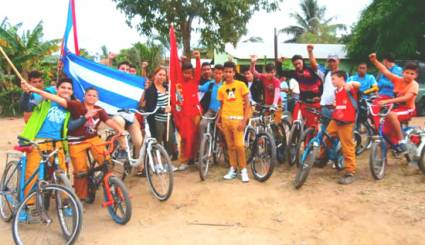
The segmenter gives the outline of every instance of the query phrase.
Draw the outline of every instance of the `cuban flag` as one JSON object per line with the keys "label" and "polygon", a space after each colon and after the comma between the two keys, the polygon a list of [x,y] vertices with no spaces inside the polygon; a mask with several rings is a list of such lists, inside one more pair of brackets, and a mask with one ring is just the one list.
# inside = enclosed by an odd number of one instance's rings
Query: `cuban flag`
{"label": "cuban flag", "polygon": [[62,45],[62,60],[64,67],[64,72],[73,82],[74,94],[79,101],[83,101],[85,89],[92,87],[96,88],[99,93],[99,101],[97,105],[105,109],[108,114],[117,114],[117,110],[121,109],[136,108],[143,92],[144,88],[145,79],[141,77],[129,74],[113,68],[94,62],[83,57],[79,56],[78,40],[77,35],[75,8],[74,0],[70,0],[64,37]]}

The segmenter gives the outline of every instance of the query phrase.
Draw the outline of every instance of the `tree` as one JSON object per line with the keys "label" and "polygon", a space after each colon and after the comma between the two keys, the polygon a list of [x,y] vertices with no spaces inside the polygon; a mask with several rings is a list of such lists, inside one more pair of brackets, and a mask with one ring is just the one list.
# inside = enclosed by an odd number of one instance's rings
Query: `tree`
{"label": "tree", "polygon": [[369,53],[376,51],[379,54],[393,52],[397,58],[406,59],[418,59],[425,60],[425,19],[424,15],[425,7],[423,0],[375,0],[362,12],[360,20],[354,27],[351,35],[347,44],[347,48],[348,54],[352,59],[361,60],[367,59]]}
{"label": "tree", "polygon": [[334,20],[334,16],[325,20],[326,7],[320,7],[317,2],[317,0],[302,0],[300,3],[301,13],[296,12],[289,15],[296,20],[297,24],[292,26],[287,27],[280,30],[281,33],[292,35],[292,38],[284,42],[296,42],[301,43],[305,42],[318,43],[338,43],[337,31],[341,30],[345,30],[345,25],[341,24],[330,24]]}
{"label": "tree", "polygon": [[117,8],[123,11],[127,17],[127,24],[131,26],[132,20],[136,18],[141,21],[137,26],[138,31],[148,36],[153,35],[168,36],[169,32],[169,26],[172,22],[175,26],[177,38],[182,40],[184,52],[186,56],[190,56],[191,39],[192,31],[200,32],[201,36],[201,45],[211,48],[224,49],[224,43],[229,42],[235,45],[239,41],[240,37],[247,33],[246,25],[254,13],[262,9],[268,11],[276,11],[281,0],[233,0],[229,1],[215,0],[169,0],[165,1],[149,0],[112,0],[117,3]]}

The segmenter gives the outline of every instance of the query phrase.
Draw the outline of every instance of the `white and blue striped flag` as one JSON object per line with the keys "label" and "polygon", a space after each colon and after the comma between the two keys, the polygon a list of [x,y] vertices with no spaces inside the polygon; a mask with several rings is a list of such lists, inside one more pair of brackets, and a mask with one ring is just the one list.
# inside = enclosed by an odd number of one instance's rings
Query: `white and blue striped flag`
{"label": "white and blue striped flag", "polygon": [[64,73],[73,80],[74,94],[81,102],[83,100],[85,88],[94,87],[99,91],[99,101],[97,104],[106,110],[110,114],[116,114],[118,109],[125,108],[136,108],[144,89],[145,78],[129,74],[92,61],[77,55],[79,54],[76,24],[74,0],[70,0],[69,5],[66,28],[63,41],[62,60],[64,67]]}

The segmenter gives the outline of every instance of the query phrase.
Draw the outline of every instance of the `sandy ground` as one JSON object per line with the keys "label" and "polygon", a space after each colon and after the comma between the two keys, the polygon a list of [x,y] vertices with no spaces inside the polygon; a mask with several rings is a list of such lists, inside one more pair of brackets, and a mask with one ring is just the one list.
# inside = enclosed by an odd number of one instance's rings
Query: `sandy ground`
{"label": "sandy ground", "polygon": [[[390,160],[385,179],[377,182],[372,179],[368,167],[368,151],[358,159],[359,170],[356,182],[348,186],[337,185],[338,173],[331,168],[313,169],[311,175],[301,190],[294,190],[291,183],[296,172],[285,165],[278,166],[273,175],[265,184],[252,180],[247,184],[242,184],[240,180],[224,181],[222,177],[226,170],[223,166],[212,166],[209,180],[201,183],[195,166],[187,172],[175,174],[174,191],[170,199],[162,203],[158,201],[150,194],[145,178],[132,177],[125,181],[132,195],[133,217],[127,225],[121,226],[114,223],[105,209],[100,207],[99,197],[94,205],[85,205],[83,229],[78,240],[78,244],[304,244],[424,244],[425,234],[422,230],[425,224],[425,176],[413,167],[407,167],[404,161]],[[0,142],[0,171],[4,168],[6,151],[12,148],[16,137],[23,127],[22,119],[12,119],[2,118],[0,122],[1,135]],[[9,244],[13,243],[10,224],[0,222],[0,236],[1,244]],[[423,125],[424,119],[418,119],[412,124]]]}

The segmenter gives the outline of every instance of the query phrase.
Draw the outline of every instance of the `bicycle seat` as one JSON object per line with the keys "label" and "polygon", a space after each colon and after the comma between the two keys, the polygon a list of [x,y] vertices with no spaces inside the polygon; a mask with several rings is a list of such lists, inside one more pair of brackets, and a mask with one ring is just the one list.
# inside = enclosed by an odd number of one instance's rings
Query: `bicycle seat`
{"label": "bicycle seat", "polygon": [[33,147],[30,145],[16,145],[15,147],[14,145],[14,150],[25,153],[28,153],[32,151]]}

